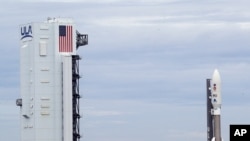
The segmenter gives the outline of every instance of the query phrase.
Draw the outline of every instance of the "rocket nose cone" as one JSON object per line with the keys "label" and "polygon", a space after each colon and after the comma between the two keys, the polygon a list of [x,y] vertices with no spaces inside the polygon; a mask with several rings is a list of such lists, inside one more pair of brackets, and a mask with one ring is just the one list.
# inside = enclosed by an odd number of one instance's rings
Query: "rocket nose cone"
{"label": "rocket nose cone", "polygon": [[218,69],[215,69],[213,73],[213,74],[212,80],[215,81],[220,81],[221,79],[220,80],[220,75]]}

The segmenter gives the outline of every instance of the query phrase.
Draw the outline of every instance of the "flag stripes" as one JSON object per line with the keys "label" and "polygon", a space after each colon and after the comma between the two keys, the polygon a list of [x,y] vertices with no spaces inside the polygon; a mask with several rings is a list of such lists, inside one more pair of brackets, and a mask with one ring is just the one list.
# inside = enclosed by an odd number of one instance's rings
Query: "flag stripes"
{"label": "flag stripes", "polygon": [[59,52],[73,52],[73,42],[72,29],[73,31],[72,26],[69,26],[61,25],[59,27]]}

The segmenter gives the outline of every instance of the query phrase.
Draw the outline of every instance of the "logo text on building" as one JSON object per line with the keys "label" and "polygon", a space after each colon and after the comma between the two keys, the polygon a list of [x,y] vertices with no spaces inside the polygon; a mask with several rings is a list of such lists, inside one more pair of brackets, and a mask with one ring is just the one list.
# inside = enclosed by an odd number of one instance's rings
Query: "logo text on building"
{"label": "logo text on building", "polygon": [[29,26],[25,26],[21,27],[21,40],[25,38],[29,37],[33,38],[32,33],[32,27],[30,24]]}

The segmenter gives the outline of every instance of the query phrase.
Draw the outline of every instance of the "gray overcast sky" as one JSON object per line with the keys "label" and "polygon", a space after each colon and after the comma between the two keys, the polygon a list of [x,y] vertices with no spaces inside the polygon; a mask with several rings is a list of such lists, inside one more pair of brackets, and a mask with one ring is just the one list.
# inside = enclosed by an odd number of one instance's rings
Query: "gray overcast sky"
{"label": "gray overcast sky", "polygon": [[82,76],[80,87],[82,96],[81,103],[81,112],[83,116],[81,123],[82,141],[165,141],[169,140],[176,141],[197,141],[206,140],[206,98],[205,79],[211,77],[214,69],[218,68],[221,74],[223,99],[222,112],[222,135],[225,141],[229,141],[229,124],[249,124],[250,114],[246,111],[250,111],[250,44],[249,40],[250,34],[250,1],[246,0],[158,0],[64,0],[11,0],[5,1],[1,0],[0,5],[0,32],[1,57],[0,62],[1,69],[0,78],[0,140],[18,141],[20,137],[19,124],[19,109],[15,104],[15,99],[19,98],[19,25],[31,22],[41,22],[50,17],[68,17],[73,18],[79,31],[89,35],[89,45],[79,49],[78,52],[83,58],[79,65]]}

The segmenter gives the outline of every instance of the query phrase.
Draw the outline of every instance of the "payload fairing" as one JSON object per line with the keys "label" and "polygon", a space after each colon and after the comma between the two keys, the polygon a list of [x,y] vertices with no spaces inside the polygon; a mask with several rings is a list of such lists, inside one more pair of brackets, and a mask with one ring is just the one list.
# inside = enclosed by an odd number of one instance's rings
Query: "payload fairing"
{"label": "payload fairing", "polygon": [[217,69],[215,69],[213,74],[211,84],[212,82],[211,91],[211,102],[214,109],[214,115],[220,114],[221,104],[221,80],[220,75]]}
{"label": "payload fairing", "polygon": [[20,92],[21,98],[16,100],[16,104],[22,108],[20,108],[21,130],[21,141],[78,141],[80,137],[79,128],[79,97],[80,99],[79,90],[79,66],[78,62],[80,58],[76,53],[76,49],[80,46],[87,45],[88,41],[87,35],[81,34],[76,31],[74,22],[70,19],[58,18],[54,18],[40,23],[31,23],[20,26],[20,42],[21,46],[20,51]]}

